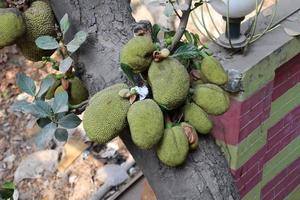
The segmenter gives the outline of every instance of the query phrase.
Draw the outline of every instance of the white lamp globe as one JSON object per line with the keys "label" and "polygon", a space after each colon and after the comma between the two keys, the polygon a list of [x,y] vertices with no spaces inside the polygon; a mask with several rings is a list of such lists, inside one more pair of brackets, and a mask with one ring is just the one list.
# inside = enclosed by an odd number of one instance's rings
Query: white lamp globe
{"label": "white lamp globe", "polygon": [[231,18],[239,18],[244,17],[252,12],[256,8],[256,4],[258,5],[260,4],[262,0],[210,0],[209,2],[214,9],[220,14],[223,16],[227,16],[228,6],[229,3],[229,12],[228,16]]}

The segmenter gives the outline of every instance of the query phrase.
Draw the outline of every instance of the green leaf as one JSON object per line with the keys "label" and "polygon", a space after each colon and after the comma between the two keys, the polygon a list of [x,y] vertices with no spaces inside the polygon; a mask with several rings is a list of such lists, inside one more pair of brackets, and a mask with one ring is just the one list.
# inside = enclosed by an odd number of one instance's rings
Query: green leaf
{"label": "green leaf", "polygon": [[59,46],[59,45],[55,38],[51,36],[47,36],[49,35],[45,36],[41,36],[36,39],[35,42],[38,47],[39,48],[45,50],[53,50],[58,48]]}
{"label": "green leaf", "polygon": [[191,34],[191,32],[190,34],[187,30],[186,32],[185,30],[184,35],[187,40],[189,42],[187,43],[194,44],[194,40]]}
{"label": "green leaf", "polygon": [[61,128],[57,128],[54,135],[57,140],[63,142],[67,141],[68,137],[68,131],[65,129]]}
{"label": "green leaf", "polygon": [[67,12],[62,18],[62,20],[61,18],[59,25],[60,23],[60,28],[63,34],[64,36],[65,34],[68,30],[70,26],[70,23]]}
{"label": "green leaf", "polygon": [[15,187],[15,186],[13,182],[6,182],[1,186],[0,191],[0,199],[11,199],[13,195]]}
{"label": "green leaf", "polygon": [[68,71],[71,66],[73,62],[73,59],[70,57],[68,57],[66,58],[60,62],[59,69],[60,72],[64,73]]}
{"label": "green leaf", "polygon": [[175,59],[175,57],[183,59],[188,59],[195,58],[200,56],[200,52],[198,48],[196,46],[189,44],[185,44],[187,45],[183,45],[178,48],[174,53],[174,54],[169,57],[174,57]]}
{"label": "green leaf", "polygon": [[56,113],[67,112],[69,108],[68,107],[68,96],[67,92],[60,92],[56,94],[55,93],[54,101],[52,107],[53,112],[56,114]]}
{"label": "green leaf", "polygon": [[155,43],[156,42],[158,41],[157,36],[160,30],[161,30],[159,25],[158,24],[154,24],[152,27],[152,39]]}
{"label": "green leaf", "polygon": [[16,77],[16,82],[19,88],[24,92],[32,96],[35,96],[36,91],[36,87],[34,82],[33,79],[32,79],[24,74],[25,73],[18,73]]}
{"label": "green leaf", "polygon": [[47,102],[39,100],[38,99],[35,103],[35,108],[39,114],[40,116],[45,117],[51,116],[52,111],[50,106]]}
{"label": "green leaf", "polygon": [[75,128],[81,123],[81,119],[76,115],[73,113],[71,113],[67,115],[62,118],[58,121],[58,124],[65,128]]}
{"label": "green leaf", "polygon": [[54,123],[51,123],[42,128],[41,131],[36,135],[35,140],[35,144],[36,144],[38,148],[43,148],[49,143],[52,138],[57,127],[58,126]]}
{"label": "green leaf", "polygon": [[88,36],[86,32],[82,31],[80,31],[76,33],[72,41],[69,42],[66,46],[68,51],[72,53],[73,53],[86,41],[87,37]]}
{"label": "green leaf", "polygon": [[52,76],[48,76],[42,80],[40,88],[38,94],[37,92],[37,96],[38,98],[42,97],[42,95],[46,93],[48,90],[55,82],[54,78]]}
{"label": "green leaf", "polygon": [[11,109],[15,112],[19,112],[31,114],[36,117],[38,118],[42,118],[50,116],[49,115],[49,105],[44,105],[48,103],[42,102],[44,103],[30,103],[24,100],[14,103],[11,107]]}
{"label": "green leaf", "polygon": [[52,122],[49,118],[39,118],[37,121],[37,123],[40,128],[44,128],[45,126]]}

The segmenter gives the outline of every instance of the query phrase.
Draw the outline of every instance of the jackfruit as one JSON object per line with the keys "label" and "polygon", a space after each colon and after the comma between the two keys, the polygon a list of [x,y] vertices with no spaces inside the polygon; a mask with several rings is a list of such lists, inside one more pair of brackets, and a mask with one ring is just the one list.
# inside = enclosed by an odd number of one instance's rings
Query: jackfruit
{"label": "jackfruit", "polygon": [[25,24],[23,20],[23,18],[20,12],[15,8],[0,8],[0,48],[11,45],[15,43],[17,39],[25,33]]}
{"label": "jackfruit", "polygon": [[184,129],[180,126],[173,126],[175,127],[165,129],[164,134],[162,139],[158,145],[157,151],[157,155],[160,161],[166,165],[169,166],[174,167],[183,164],[188,154],[189,149],[189,145],[187,137],[184,132]]}
{"label": "jackfruit", "polygon": [[71,105],[75,105],[79,104],[84,101],[88,99],[89,95],[88,91],[84,84],[83,83],[78,77],[73,77],[75,78],[69,79],[70,85],[68,90],[70,95],[69,102]]}
{"label": "jackfruit", "polygon": [[[65,90],[61,84],[60,86],[56,88],[54,95],[58,94],[58,93],[66,91],[67,92],[69,92]],[[70,97],[69,96],[69,98],[70,98]]]}
{"label": "jackfruit", "polygon": [[209,114],[216,115],[220,115],[226,112],[229,108],[230,104],[230,100],[228,94],[222,90],[219,86],[211,84],[199,84],[194,88],[194,92],[192,98],[195,103],[199,106],[206,112]]}
{"label": "jackfruit", "polygon": [[174,109],[180,106],[186,99],[189,92],[190,82],[189,74],[184,66],[180,62],[173,58],[167,58],[159,62],[152,62],[152,63],[148,71],[148,77],[149,83],[152,89],[153,99],[161,106],[168,110]]}
{"label": "jackfruit", "polygon": [[128,100],[123,98],[118,95],[119,90],[117,89],[109,87],[104,90],[97,93],[86,109],[83,116],[83,126],[89,139],[98,143],[103,144],[109,141],[120,134],[122,130],[126,127],[126,118],[128,110],[129,110],[130,104]]}
{"label": "jackfruit", "polygon": [[155,49],[155,47],[150,36],[138,36],[133,38],[126,44],[125,44],[121,51],[120,56],[120,62],[127,65],[131,68],[133,72],[138,73],[142,72],[148,69],[152,61],[152,55]]}
{"label": "jackfruit", "polygon": [[[67,90],[67,91],[69,95],[69,102],[71,105],[75,105],[79,104],[84,101],[88,99],[89,95],[88,91],[81,80],[77,77],[73,77],[75,78],[68,79],[69,83],[69,87]],[[65,91],[62,85],[57,87],[54,94]]]}
{"label": "jackfruit", "polygon": [[163,135],[164,129],[164,121],[163,114],[158,105],[151,99],[148,99],[135,102],[130,108],[127,115],[127,118],[131,134],[131,137],[135,145],[142,149],[149,149],[158,143]]}
{"label": "jackfruit", "polygon": [[202,134],[206,134],[209,133],[213,126],[213,124],[209,118],[208,117],[207,113],[197,105],[194,103],[187,103],[184,107],[184,121],[187,122],[193,126],[198,132]]}
{"label": "jackfruit", "polygon": [[106,88],[105,88],[98,92],[90,98],[89,103],[90,104],[92,103],[94,99],[101,98],[99,97],[107,93],[107,91],[115,91],[119,93],[120,91],[120,90],[124,89],[128,89],[128,86],[126,84],[122,83],[119,83],[112,85]]}
{"label": "jackfruit", "polygon": [[26,58],[33,61],[38,61],[42,60],[42,57],[47,56],[51,56],[54,52],[54,50],[44,50],[40,49],[36,46],[35,41],[38,37],[45,35],[55,36],[55,19],[50,6],[46,1],[34,1],[29,8],[25,11],[23,16],[25,21],[26,27],[26,32],[24,37],[20,38],[17,43],[21,51]]}
{"label": "jackfruit", "polygon": [[45,98],[46,99],[50,99],[54,97],[54,94],[57,88],[61,85],[61,81],[56,79],[55,79],[55,75],[51,75],[53,74],[49,75],[52,76],[55,80],[55,82],[54,83],[49,89],[46,93]]}
{"label": "jackfruit", "polygon": [[202,60],[201,69],[201,74],[202,74],[204,79],[205,79],[210,83],[216,84],[217,85],[221,85],[225,84],[228,80],[228,76],[220,62],[212,56],[207,56]]}

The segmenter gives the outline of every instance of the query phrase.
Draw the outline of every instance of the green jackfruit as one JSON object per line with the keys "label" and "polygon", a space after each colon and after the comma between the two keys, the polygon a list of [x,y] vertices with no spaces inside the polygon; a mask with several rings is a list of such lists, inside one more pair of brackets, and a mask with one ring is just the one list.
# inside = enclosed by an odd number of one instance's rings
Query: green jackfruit
{"label": "green jackfruit", "polygon": [[151,37],[145,36],[139,36],[132,38],[122,49],[120,55],[120,62],[127,65],[131,68],[133,72],[138,73],[142,72],[148,69],[152,61],[152,55],[155,50],[155,47],[152,41]]}
{"label": "green jackfruit", "polygon": [[118,95],[119,90],[107,88],[103,91],[97,93],[86,109],[83,116],[83,126],[89,139],[98,143],[103,144],[109,141],[120,134],[122,130],[126,127],[126,117],[130,106],[130,102],[126,99],[123,98]]}
{"label": "green jackfruit", "polygon": [[157,153],[159,160],[166,165],[173,167],[183,164],[188,154],[189,149],[189,145],[187,137],[184,132],[184,129],[180,126],[173,126],[175,127],[165,129],[163,137],[159,144],[158,143]]}
{"label": "green jackfruit", "polygon": [[220,115],[226,112],[229,108],[230,104],[230,100],[228,94],[222,90],[219,86],[211,84],[200,84],[195,87],[194,93],[192,97],[193,101],[199,106],[206,112],[209,114],[216,115]]}
{"label": "green jackfruit", "polygon": [[207,80],[209,82],[214,84],[221,85],[225,84],[228,80],[228,76],[220,62],[217,60],[212,56],[205,56],[203,60],[201,66],[201,73],[204,77],[203,78]]}
{"label": "green jackfruit", "polygon": [[0,48],[2,48],[5,46],[11,45],[15,43],[18,38],[22,36],[25,32],[25,24],[23,20],[23,18],[20,12],[15,8],[0,8]]}
{"label": "green jackfruit", "polygon": [[52,76],[55,80],[55,82],[54,83],[49,89],[46,93],[45,98],[46,99],[50,99],[54,97],[54,94],[57,88],[61,85],[61,81],[56,79],[55,79],[55,75],[51,74],[50,76]]}
{"label": "green jackfruit", "polygon": [[36,46],[35,41],[38,37],[45,35],[55,36],[55,19],[50,6],[47,2],[43,1],[35,1],[31,4],[30,8],[25,11],[23,16],[25,21],[26,27],[26,32],[24,37],[20,38],[17,43],[21,50],[21,51],[26,58],[33,61],[38,61],[42,60],[42,57],[47,56],[51,56],[54,52],[54,50],[44,50],[40,49]]}
{"label": "green jackfruit", "polygon": [[89,105],[90,104],[92,103],[94,99],[96,99],[101,98],[99,97],[107,93],[107,91],[115,91],[119,93],[120,90],[124,89],[128,89],[128,86],[126,84],[122,83],[119,83],[112,85],[98,92],[94,95],[93,95],[89,101]]}
{"label": "green jackfruit", "polygon": [[167,109],[167,110],[171,110],[176,108],[180,106],[186,99],[189,91],[190,84],[190,80],[189,75],[186,69],[180,62],[173,58],[167,58],[160,62],[152,62],[148,72],[148,78],[152,91],[154,100],[161,106]]}
{"label": "green jackfruit", "polygon": [[61,84],[60,86],[56,88],[54,95],[55,95],[61,92],[65,92],[63,91],[67,92],[63,87]]}
{"label": "green jackfruit", "polygon": [[163,114],[158,105],[151,99],[145,99],[147,100],[138,101],[133,104],[130,108],[127,115],[128,122],[131,134],[132,139],[135,145],[142,149],[149,149],[158,143],[163,135],[164,129],[164,121]]}
{"label": "green jackfruit", "polygon": [[70,95],[69,102],[71,105],[75,105],[79,104],[88,99],[89,95],[88,91],[84,84],[83,83],[78,77],[73,77],[75,78],[69,79],[69,81],[70,85],[68,90]]}
{"label": "green jackfruit", "polygon": [[[75,78],[68,79],[69,83],[69,87],[67,91],[69,95],[69,102],[71,105],[75,105],[79,104],[88,99],[89,95],[88,91],[81,80],[77,77],[73,77]],[[62,86],[58,86],[55,90],[55,92],[54,94],[65,91],[63,87]]]}
{"label": "green jackfruit", "polygon": [[207,113],[197,105],[194,103],[187,103],[184,107],[184,121],[187,122],[193,126],[198,132],[202,134],[206,134],[209,133],[213,126],[213,124],[209,118],[208,117]]}

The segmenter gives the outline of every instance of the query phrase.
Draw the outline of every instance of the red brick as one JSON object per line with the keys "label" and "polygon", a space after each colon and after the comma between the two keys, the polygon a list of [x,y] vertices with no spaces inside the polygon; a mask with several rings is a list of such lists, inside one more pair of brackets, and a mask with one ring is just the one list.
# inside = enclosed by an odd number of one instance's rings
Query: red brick
{"label": "red brick", "polygon": [[292,180],[290,182],[285,189],[286,192],[289,193],[293,191],[300,183],[300,175],[299,175]]}
{"label": "red brick", "polygon": [[261,114],[247,124],[245,127],[241,128],[239,135],[239,141],[242,141],[244,139],[250,134],[264,122],[267,117],[265,116],[268,114],[262,113]]}
{"label": "red brick", "polygon": [[289,194],[284,190],[283,189],[280,193],[276,194],[275,193],[275,197],[274,200],[284,200],[284,198]]}

